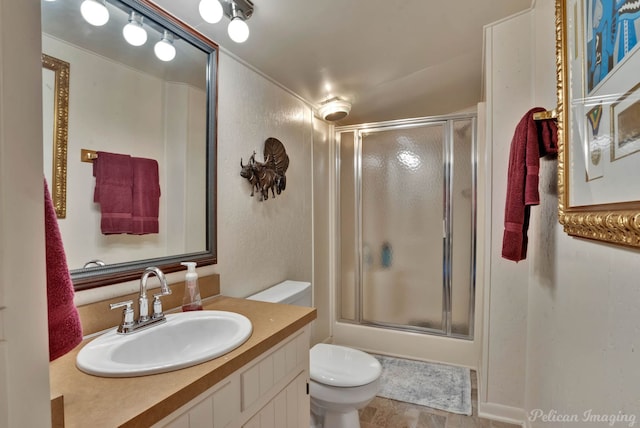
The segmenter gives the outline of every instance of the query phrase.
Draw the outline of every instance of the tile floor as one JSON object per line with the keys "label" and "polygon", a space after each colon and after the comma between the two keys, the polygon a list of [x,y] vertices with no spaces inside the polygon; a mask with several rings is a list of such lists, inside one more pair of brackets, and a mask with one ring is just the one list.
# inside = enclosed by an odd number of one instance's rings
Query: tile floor
{"label": "tile floor", "polygon": [[360,411],[361,428],[520,428],[516,425],[479,418],[477,414],[477,377],[475,371],[471,371],[471,382],[472,416],[460,415],[426,407],[379,397],[375,397],[369,405]]}

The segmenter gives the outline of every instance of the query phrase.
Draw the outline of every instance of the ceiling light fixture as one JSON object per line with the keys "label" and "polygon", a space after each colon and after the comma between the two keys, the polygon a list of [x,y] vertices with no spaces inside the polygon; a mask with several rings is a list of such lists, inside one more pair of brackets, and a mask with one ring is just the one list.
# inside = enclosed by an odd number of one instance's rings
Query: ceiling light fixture
{"label": "ceiling light fixture", "polygon": [[215,23],[219,22],[223,15],[230,19],[230,22],[227,29],[230,38],[237,43],[243,43],[248,39],[250,31],[246,21],[253,15],[254,10],[254,6],[251,0],[201,0],[199,6],[200,14],[205,21],[211,23]]}
{"label": "ceiling light fixture", "polygon": [[319,113],[322,118],[327,121],[335,121],[340,120],[346,117],[349,113],[351,109],[351,103],[337,97],[335,97],[330,99],[323,102],[319,108]]}
{"label": "ceiling light fixture", "polygon": [[81,5],[81,13],[84,19],[90,24],[96,26],[101,26],[107,23],[109,19],[109,12],[107,8],[104,0],[84,0]]}
{"label": "ceiling light fixture", "polygon": [[222,18],[224,14],[224,11],[222,6],[218,0],[201,0],[199,4],[199,11],[201,16],[206,22],[214,24],[219,22]]}
{"label": "ceiling light fixture", "polygon": [[156,43],[154,47],[154,51],[157,57],[161,60],[166,62],[174,59],[176,55],[176,50],[173,44],[173,35],[166,30],[164,32],[162,39]]}
{"label": "ceiling light fixture", "polygon": [[134,46],[140,46],[145,44],[147,40],[147,33],[142,24],[143,18],[142,16],[133,11],[132,10],[129,19],[129,23],[123,27],[123,35],[126,41],[130,44]]}

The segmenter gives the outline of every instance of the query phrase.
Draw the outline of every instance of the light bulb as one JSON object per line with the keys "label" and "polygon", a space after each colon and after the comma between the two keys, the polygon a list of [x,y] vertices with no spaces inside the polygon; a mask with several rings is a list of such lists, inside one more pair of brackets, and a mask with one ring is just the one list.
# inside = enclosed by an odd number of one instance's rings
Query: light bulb
{"label": "light bulb", "polygon": [[130,44],[134,46],[140,46],[146,43],[147,39],[147,33],[142,24],[143,17],[138,15],[132,11],[129,19],[129,23],[123,27],[123,35],[126,41]]}
{"label": "light bulb", "polygon": [[154,47],[154,51],[159,60],[166,61],[170,61],[174,59],[176,55],[176,50],[173,44],[173,38],[169,32],[165,31],[162,39],[156,43]]}
{"label": "light bulb", "polygon": [[249,35],[249,27],[243,19],[239,17],[234,17],[231,21],[228,26],[228,32],[229,36],[234,42],[239,43],[243,43],[248,39]]}
{"label": "light bulb", "polygon": [[96,0],[84,0],[81,6],[81,13],[83,17],[86,21],[92,25],[97,26],[101,26],[107,23],[109,19],[109,12],[104,2],[100,2]]}
{"label": "light bulb", "polygon": [[199,11],[201,16],[206,22],[211,23],[218,23],[222,19],[223,15],[223,10],[222,6],[218,0],[201,0],[199,4]]}

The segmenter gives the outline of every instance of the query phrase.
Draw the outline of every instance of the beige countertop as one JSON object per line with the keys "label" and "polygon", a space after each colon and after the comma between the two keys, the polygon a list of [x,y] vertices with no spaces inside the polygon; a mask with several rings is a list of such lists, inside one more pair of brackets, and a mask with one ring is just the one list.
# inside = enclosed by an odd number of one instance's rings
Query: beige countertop
{"label": "beige countertop", "polygon": [[316,310],[312,308],[269,303],[219,296],[205,304],[205,309],[237,312],[249,318],[253,325],[252,335],[242,346],[223,356],[195,366],[162,374],[128,378],[105,378],[85,374],[75,367],[75,360],[78,352],[87,341],[83,342],[71,352],[50,363],[51,397],[63,396],[65,427],[148,427],[182,406],[316,318]]}

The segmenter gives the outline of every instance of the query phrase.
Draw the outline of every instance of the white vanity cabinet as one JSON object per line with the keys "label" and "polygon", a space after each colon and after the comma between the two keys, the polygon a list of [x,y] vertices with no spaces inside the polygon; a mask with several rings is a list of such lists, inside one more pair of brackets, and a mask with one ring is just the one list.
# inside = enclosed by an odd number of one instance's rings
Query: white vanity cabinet
{"label": "white vanity cabinet", "polygon": [[225,427],[240,428],[293,428],[308,427],[310,419],[310,398],[308,394],[310,327],[307,325],[273,347],[154,425],[159,428],[221,428]]}

